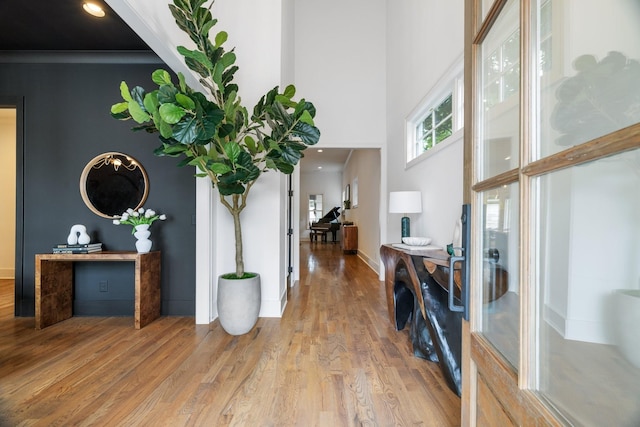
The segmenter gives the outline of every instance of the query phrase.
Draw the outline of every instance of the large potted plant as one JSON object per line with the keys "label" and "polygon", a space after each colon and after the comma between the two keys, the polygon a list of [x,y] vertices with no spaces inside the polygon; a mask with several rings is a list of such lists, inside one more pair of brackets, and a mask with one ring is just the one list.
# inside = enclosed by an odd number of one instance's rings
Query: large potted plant
{"label": "large potted plant", "polygon": [[[208,177],[218,192],[220,202],[233,217],[235,236],[235,257],[236,271],[219,277],[218,288],[218,308],[220,322],[227,332],[236,335],[248,332],[256,323],[260,306],[260,283],[258,274],[244,271],[241,213],[247,205],[248,196],[253,185],[265,171],[276,170],[286,174],[291,174],[306,148],[319,142],[320,133],[314,124],[315,109],[313,104],[304,100],[294,101],[295,87],[291,85],[281,92],[277,86],[262,96],[251,112],[244,107],[238,94],[238,85],[232,81],[238,68],[233,50],[227,51],[223,46],[227,39],[227,33],[221,30],[210,40],[209,33],[217,21],[211,14],[212,0],[208,7],[202,6],[207,0],[175,0],[169,7],[178,27],[187,34],[195,44],[194,50],[179,45],[178,51],[184,58],[187,66],[199,75],[200,82],[208,93],[199,92],[187,86],[183,75],[178,73],[178,81],[175,85],[169,73],[161,69],[152,73],[152,80],[159,88],[149,92],[138,86],[131,89],[124,81],[119,88],[124,101],[111,106],[111,116],[121,120],[132,119],[139,124],[133,129],[158,133],[162,144],[153,152],[160,156],[183,157],[178,166],[196,166],[199,172],[197,176]],[[238,316],[243,324],[233,327],[231,317]],[[243,286],[254,290],[252,296],[239,290]]]}

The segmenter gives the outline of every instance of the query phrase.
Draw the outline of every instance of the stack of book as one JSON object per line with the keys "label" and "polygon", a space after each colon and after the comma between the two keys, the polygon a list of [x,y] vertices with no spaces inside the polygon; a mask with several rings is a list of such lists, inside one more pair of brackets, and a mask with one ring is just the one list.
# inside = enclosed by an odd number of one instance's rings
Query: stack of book
{"label": "stack of book", "polygon": [[102,252],[102,243],[90,243],[88,244],[59,244],[53,247],[53,253],[68,254],[85,254],[98,252]]}

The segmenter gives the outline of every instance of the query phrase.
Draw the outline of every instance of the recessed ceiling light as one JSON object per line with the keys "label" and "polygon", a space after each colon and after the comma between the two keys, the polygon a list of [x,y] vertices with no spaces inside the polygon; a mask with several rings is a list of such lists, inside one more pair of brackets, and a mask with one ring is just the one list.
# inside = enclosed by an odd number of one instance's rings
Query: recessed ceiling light
{"label": "recessed ceiling light", "polygon": [[88,13],[93,16],[98,17],[104,17],[105,13],[103,9],[98,5],[94,3],[89,2],[85,2],[83,5],[83,9]]}
{"label": "recessed ceiling light", "polygon": [[322,166],[318,166],[318,169],[322,169]]}
{"label": "recessed ceiling light", "polygon": [[317,152],[323,152],[323,149],[318,149]]}

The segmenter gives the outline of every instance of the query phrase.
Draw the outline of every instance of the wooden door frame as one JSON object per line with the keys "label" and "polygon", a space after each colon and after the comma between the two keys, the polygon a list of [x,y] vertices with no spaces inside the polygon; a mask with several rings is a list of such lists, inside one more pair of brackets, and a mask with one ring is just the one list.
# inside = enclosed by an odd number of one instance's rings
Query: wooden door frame
{"label": "wooden door frame", "polygon": [[[528,343],[521,341],[520,358],[520,375],[513,368],[475,328],[477,315],[471,307],[470,320],[462,323],[462,377],[463,381],[461,419],[463,426],[476,426],[477,416],[478,386],[484,386],[495,396],[500,396],[498,404],[510,422],[516,425],[543,425],[560,426],[564,424],[540,400],[535,393],[525,389],[529,387],[528,363],[524,359],[528,353]],[[496,0],[482,23],[479,1],[471,0],[465,2],[464,69],[466,131],[464,137],[463,203],[471,203],[472,211],[478,208],[476,193],[497,185],[520,182],[520,200],[528,200],[527,195],[522,193],[524,186],[528,186],[529,177],[521,173],[519,169],[508,171],[480,184],[473,181],[477,175],[473,160],[474,146],[477,130],[474,118],[476,113],[474,100],[477,89],[476,70],[478,47],[506,4],[508,0]],[[529,122],[523,119],[529,100],[529,93],[521,89],[520,118],[520,140],[529,136]],[[529,87],[528,55],[521,55],[521,88]],[[482,250],[476,237],[479,232],[477,221],[471,221],[471,254]],[[527,319],[529,311],[523,302],[529,301],[528,295],[521,295],[520,337],[528,326],[522,319]],[[520,206],[520,233],[528,232],[528,206]],[[472,262],[470,302],[478,299],[481,286],[473,282],[476,275]],[[528,42],[528,21],[521,18],[521,53]],[[520,283],[528,278],[528,259],[521,255]],[[520,17],[528,16],[529,1],[521,2]],[[528,150],[520,150],[520,164],[528,164]],[[483,381],[481,385],[478,380],[479,375]]]}
{"label": "wooden door frame", "polygon": [[[549,173],[640,148],[640,122],[540,159],[531,159],[530,140],[533,134],[530,110],[537,84],[532,62],[530,21],[532,1],[520,1],[520,51],[521,55],[520,100],[520,155],[518,168],[479,182],[473,182],[478,175],[474,169],[473,156],[475,152],[474,143],[479,135],[475,120],[476,112],[477,74],[476,67],[479,62],[479,47],[508,0],[496,0],[481,23],[480,0],[465,1],[465,103],[466,131],[464,137],[464,174],[463,203],[470,203],[473,210],[478,208],[478,193],[506,184],[519,183],[520,220],[519,225],[520,251],[520,320],[519,325],[520,353],[517,371],[511,366],[477,330],[478,315],[472,305],[470,322],[463,322],[462,358],[463,385],[462,392],[462,426],[474,426],[478,418],[479,387],[483,387],[482,392],[493,396],[483,402],[493,403],[497,420],[516,425],[563,425],[564,417],[544,402],[537,392],[534,330],[537,326],[534,314],[538,311],[535,303],[538,290],[534,272],[535,255],[530,244],[532,222],[529,190],[533,179]],[[482,250],[477,236],[481,231],[477,221],[472,221],[471,254]],[[473,263],[471,278],[471,301],[477,301],[481,285],[473,282],[477,276],[477,263]]]}

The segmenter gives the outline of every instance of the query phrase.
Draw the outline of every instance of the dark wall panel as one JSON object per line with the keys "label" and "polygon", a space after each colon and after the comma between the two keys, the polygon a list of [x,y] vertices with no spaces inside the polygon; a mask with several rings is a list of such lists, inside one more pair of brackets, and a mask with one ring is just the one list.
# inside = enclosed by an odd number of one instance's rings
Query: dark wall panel
{"label": "dark wall panel", "polygon": [[[34,254],[51,252],[53,244],[64,243],[72,225],[85,224],[94,241],[102,241],[106,250],[136,250],[130,226],[114,226],[111,220],[96,216],[85,206],[79,191],[79,178],[86,163],[102,152],[119,151],[134,157],[146,168],[150,182],[150,192],[145,206],[167,215],[168,221],[154,223],[151,229],[155,249],[162,250],[162,313],[166,315],[195,315],[195,226],[192,222],[195,212],[195,186],[193,169],[176,167],[177,160],[153,156],[152,150],[160,144],[156,135],[130,131],[133,122],[121,122],[110,118],[109,109],[112,104],[120,101],[119,84],[124,79],[131,86],[140,85],[152,90],[151,72],[165,65],[132,61],[128,62],[106,60],[102,63],[84,63],[76,58],[71,62],[4,61],[0,53],[0,98],[18,97],[24,99],[24,130],[22,176],[24,187],[22,196],[24,212],[22,222],[24,233],[20,266],[16,265],[16,284],[21,287],[22,299],[16,312],[26,316],[34,315]],[[122,314],[121,306],[132,307],[132,289],[127,289],[131,267],[121,262],[98,267],[97,263],[76,267],[76,307],[82,307],[82,314],[94,315]],[[101,301],[122,301],[110,314]],[[110,284],[106,292],[98,285],[105,280]]]}

